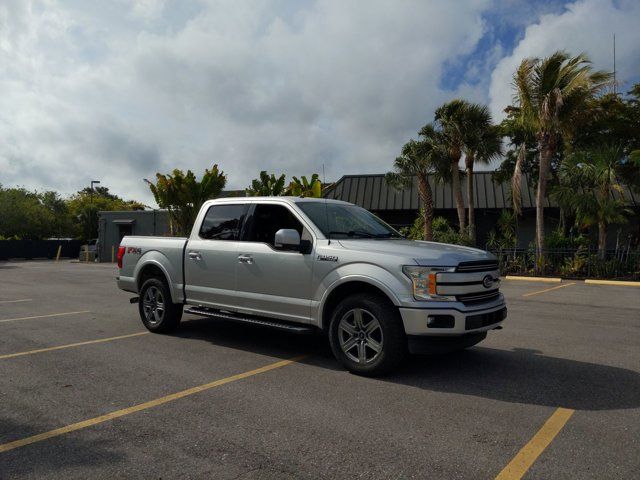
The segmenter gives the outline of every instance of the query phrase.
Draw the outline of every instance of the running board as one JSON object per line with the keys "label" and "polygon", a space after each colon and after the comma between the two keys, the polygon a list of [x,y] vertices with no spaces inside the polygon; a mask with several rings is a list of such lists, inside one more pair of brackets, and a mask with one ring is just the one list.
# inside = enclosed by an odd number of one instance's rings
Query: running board
{"label": "running board", "polygon": [[295,333],[304,334],[315,332],[317,329],[313,327],[296,324],[265,317],[261,317],[228,312],[201,307],[188,307],[183,311],[186,313],[203,316],[246,323],[254,325],[268,327]]}

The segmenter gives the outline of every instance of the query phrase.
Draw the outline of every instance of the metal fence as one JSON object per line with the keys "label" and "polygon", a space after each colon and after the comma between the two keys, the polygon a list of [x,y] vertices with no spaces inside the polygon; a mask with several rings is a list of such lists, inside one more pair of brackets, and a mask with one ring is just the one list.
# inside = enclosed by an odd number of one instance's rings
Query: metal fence
{"label": "metal fence", "polygon": [[59,247],[62,246],[60,258],[78,258],[80,248],[83,242],[79,240],[0,240],[0,260],[19,259],[52,259],[56,257]]}
{"label": "metal fence", "polygon": [[605,279],[632,280],[640,280],[640,250],[617,250],[607,251],[603,259],[598,253],[597,249],[589,247],[569,250],[548,249],[543,251],[543,255],[537,256],[534,249],[513,249],[491,250],[498,258],[502,275],[549,275],[572,279],[596,278]]}

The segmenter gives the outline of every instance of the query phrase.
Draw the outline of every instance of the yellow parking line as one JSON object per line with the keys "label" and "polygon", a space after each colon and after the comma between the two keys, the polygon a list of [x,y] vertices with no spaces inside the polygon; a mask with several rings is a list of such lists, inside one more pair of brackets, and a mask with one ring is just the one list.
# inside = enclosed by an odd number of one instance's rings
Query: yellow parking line
{"label": "yellow parking line", "polygon": [[606,280],[590,279],[586,279],[585,284],[603,285],[620,286],[625,286],[640,287],[640,281],[628,281]]}
{"label": "yellow parking line", "polygon": [[16,303],[32,301],[32,299],[20,299],[16,300],[6,300],[0,301],[0,304],[11,303]]}
{"label": "yellow parking line", "polygon": [[5,319],[0,319],[0,323],[23,320],[46,318],[61,316],[81,314],[86,313],[90,313],[90,311],[76,311],[72,312],[67,312],[52,314],[25,317]]}
{"label": "yellow parking line", "polygon": [[545,289],[538,291],[532,292],[525,294],[521,295],[524,297],[527,297],[539,294],[558,289],[566,287],[573,285],[575,285],[575,282],[571,282],[573,283],[569,283]]}
{"label": "yellow parking line", "polygon": [[506,275],[504,278],[507,280],[513,280],[533,282],[554,283],[559,283],[563,280],[561,278],[553,277],[542,277],[522,276],[518,276]]}
{"label": "yellow parking line", "polygon": [[299,361],[308,355],[304,355],[285,360],[279,361],[256,369],[238,374],[188,389],[153,400],[112,412],[93,418],[35,435],[0,445],[0,453],[11,450],[95,425],[170,402],[207,390],[233,382],[286,366]]}
{"label": "yellow parking line", "polygon": [[573,414],[575,410],[562,408],[557,408],[556,410],[529,442],[525,445],[511,461],[499,474],[495,480],[514,480],[521,479],[540,455],[548,446],[562,429]]}
{"label": "yellow parking line", "polygon": [[112,337],[69,344],[21,352],[9,354],[0,355],[0,360],[5,359],[34,354],[70,348],[87,345],[107,342],[122,339],[145,335],[151,332],[147,331]]}

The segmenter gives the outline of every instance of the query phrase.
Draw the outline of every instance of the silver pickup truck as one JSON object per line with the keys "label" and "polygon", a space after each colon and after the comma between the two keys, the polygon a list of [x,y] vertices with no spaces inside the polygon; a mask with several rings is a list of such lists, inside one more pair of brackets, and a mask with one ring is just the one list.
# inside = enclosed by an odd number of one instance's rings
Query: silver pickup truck
{"label": "silver pickup truck", "polygon": [[483,340],[489,330],[499,328],[506,316],[505,300],[499,290],[499,273],[496,257],[482,250],[446,244],[408,240],[372,213],[350,203],[332,200],[288,197],[249,197],[211,200],[205,203],[198,215],[189,238],[125,236],[118,250],[118,288],[137,294],[132,303],[137,301],[142,322],[151,332],[168,332],[178,327],[183,312],[277,328],[299,333],[318,331],[327,334],[334,355],[350,371],[364,375],[377,375],[396,367],[408,353],[429,353],[467,348]]}

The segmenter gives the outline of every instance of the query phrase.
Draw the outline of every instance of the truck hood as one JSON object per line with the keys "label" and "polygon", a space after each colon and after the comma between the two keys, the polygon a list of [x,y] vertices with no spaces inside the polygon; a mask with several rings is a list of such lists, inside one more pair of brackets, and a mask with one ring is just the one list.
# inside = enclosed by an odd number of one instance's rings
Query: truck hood
{"label": "truck hood", "polygon": [[457,266],[460,262],[469,261],[496,260],[496,256],[486,251],[469,247],[434,242],[418,241],[402,239],[394,240],[362,239],[342,239],[337,240],[343,248],[354,251],[360,251],[364,254],[378,254],[393,255],[404,258],[413,258],[419,265],[430,266]]}

